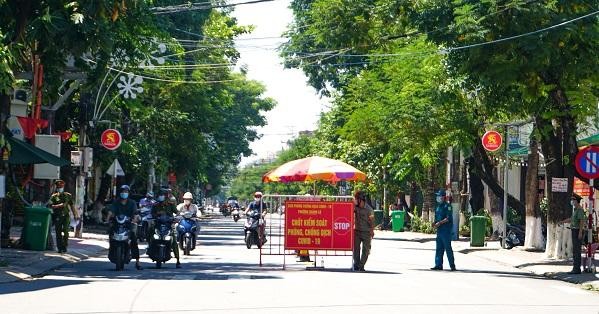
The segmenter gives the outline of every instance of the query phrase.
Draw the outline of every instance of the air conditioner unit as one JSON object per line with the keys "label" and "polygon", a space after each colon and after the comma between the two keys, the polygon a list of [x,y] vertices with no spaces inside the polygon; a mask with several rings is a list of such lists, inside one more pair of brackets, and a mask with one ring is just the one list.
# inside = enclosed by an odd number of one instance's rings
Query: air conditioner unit
{"label": "air conditioner unit", "polygon": [[11,102],[10,114],[14,116],[20,116],[24,117],[27,116],[28,102],[28,95],[27,90],[23,89],[17,89],[19,88],[13,90],[13,96]]}

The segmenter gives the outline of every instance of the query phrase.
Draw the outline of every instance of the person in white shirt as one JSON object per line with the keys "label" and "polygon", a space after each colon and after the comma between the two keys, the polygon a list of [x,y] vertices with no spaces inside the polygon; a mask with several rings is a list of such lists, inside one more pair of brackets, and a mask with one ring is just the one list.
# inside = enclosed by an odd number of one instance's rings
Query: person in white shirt
{"label": "person in white shirt", "polygon": [[181,203],[177,206],[177,210],[179,215],[183,215],[186,212],[191,212],[192,216],[196,217],[200,217],[201,213],[198,209],[197,205],[192,203],[193,197],[192,193],[188,192],[185,192],[183,196],[183,203]]}

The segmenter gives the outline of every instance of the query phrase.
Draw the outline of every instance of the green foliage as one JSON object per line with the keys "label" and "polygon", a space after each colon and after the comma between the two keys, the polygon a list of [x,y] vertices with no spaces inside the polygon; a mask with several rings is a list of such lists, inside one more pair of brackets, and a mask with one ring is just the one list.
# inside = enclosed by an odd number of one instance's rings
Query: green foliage
{"label": "green foliage", "polygon": [[412,217],[411,224],[411,231],[413,232],[417,232],[429,234],[433,234],[436,232],[431,222],[426,220],[424,220],[418,216],[414,215],[416,216]]}

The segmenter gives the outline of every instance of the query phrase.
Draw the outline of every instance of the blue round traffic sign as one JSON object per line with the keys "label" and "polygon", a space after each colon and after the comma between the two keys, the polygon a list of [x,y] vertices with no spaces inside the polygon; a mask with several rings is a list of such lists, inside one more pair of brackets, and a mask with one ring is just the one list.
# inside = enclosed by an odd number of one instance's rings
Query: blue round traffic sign
{"label": "blue round traffic sign", "polygon": [[599,178],[599,147],[593,146],[588,146],[577,153],[575,160],[575,165],[576,169],[581,176],[588,179],[594,179]]}

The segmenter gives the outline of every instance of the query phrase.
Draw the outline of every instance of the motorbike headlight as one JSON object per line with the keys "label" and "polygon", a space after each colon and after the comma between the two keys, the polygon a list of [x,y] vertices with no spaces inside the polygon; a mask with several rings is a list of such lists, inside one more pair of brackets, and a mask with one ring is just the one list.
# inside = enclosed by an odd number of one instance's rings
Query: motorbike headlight
{"label": "motorbike headlight", "polygon": [[172,237],[169,235],[168,235],[164,237],[165,242],[166,241],[170,241]]}
{"label": "motorbike headlight", "polygon": [[154,234],[153,237],[153,238],[157,240],[161,237],[157,234]]}

